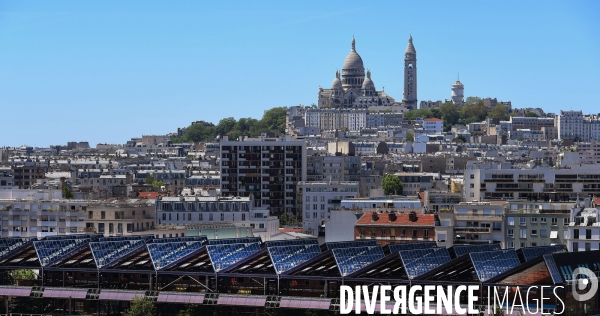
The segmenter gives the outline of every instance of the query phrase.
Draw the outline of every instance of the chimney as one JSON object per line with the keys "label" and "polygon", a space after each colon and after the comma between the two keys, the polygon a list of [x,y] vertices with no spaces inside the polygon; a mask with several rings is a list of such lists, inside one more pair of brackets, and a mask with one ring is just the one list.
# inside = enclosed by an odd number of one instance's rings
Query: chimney
{"label": "chimney", "polygon": [[388,217],[390,222],[392,222],[396,221],[397,217],[397,216],[396,212],[392,211],[388,213]]}
{"label": "chimney", "polygon": [[378,216],[377,212],[373,212],[372,215],[372,222],[376,222],[378,220]]}
{"label": "chimney", "polygon": [[409,214],[409,221],[412,222],[416,222],[418,218],[417,219],[417,215],[416,212],[412,211]]}

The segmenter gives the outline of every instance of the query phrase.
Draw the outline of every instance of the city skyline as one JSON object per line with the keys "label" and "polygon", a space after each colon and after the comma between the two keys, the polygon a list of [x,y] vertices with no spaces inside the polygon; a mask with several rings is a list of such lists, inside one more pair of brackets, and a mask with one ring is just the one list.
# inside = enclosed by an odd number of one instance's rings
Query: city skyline
{"label": "city skyline", "polygon": [[131,137],[172,132],[197,120],[213,121],[230,116],[260,118],[264,110],[274,107],[316,104],[318,86],[328,89],[349,50],[352,36],[356,37],[356,49],[372,73],[376,87],[401,100],[403,85],[403,54],[408,37],[412,34],[419,64],[419,101],[450,99],[450,87],[459,73],[467,96],[489,97],[512,102],[514,108],[540,107],[549,113],[572,109],[593,113],[594,105],[587,105],[599,83],[595,74],[600,71],[598,34],[600,24],[592,19],[600,10],[600,5],[591,1],[573,2],[521,2],[499,3],[462,2],[458,5],[440,2],[420,4],[387,2],[368,7],[359,2],[255,5],[239,2],[236,6],[187,2],[171,7],[156,3],[85,3],[4,2],[0,7],[0,45],[9,49],[0,50],[0,103],[6,116],[4,141],[0,145],[17,146],[24,144],[41,147],[73,141],[88,141],[92,147],[99,143],[123,143]]}

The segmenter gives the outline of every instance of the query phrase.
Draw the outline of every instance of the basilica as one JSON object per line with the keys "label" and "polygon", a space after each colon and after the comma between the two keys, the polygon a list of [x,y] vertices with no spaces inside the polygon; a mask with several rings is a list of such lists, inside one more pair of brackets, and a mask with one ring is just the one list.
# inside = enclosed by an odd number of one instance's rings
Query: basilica
{"label": "basilica", "polygon": [[353,37],[351,50],[344,61],[341,74],[337,71],[330,90],[319,87],[318,100],[318,108],[323,109],[360,109],[367,110],[371,108],[381,109],[381,107],[403,106],[407,109],[417,109],[417,86],[416,51],[413,45],[411,35],[404,57],[404,93],[402,102],[397,102],[394,98],[382,91],[377,91],[369,70],[365,71],[362,59],[356,50],[356,43]]}

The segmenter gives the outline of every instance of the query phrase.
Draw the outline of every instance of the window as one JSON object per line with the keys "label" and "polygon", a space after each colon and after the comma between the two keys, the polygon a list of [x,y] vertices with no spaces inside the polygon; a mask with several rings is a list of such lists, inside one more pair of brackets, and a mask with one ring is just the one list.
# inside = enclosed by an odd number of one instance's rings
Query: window
{"label": "window", "polygon": [[474,179],[474,174],[470,174],[470,179]]}
{"label": "window", "polygon": [[203,219],[203,214],[201,213],[199,213],[199,221],[202,221]]}
{"label": "window", "polygon": [[547,223],[547,218],[543,217],[540,219],[540,222],[544,224]]}
{"label": "window", "polygon": [[470,188],[474,188],[474,184],[472,182],[470,185]]}
{"label": "window", "polygon": [[472,191],[470,194],[470,197],[474,197],[474,193]]}
{"label": "window", "polygon": [[508,225],[510,226],[514,226],[515,224],[515,218],[513,217],[508,217]]}
{"label": "window", "polygon": [[438,234],[438,236],[437,241],[440,242],[445,242],[446,240],[446,234]]}
{"label": "window", "polygon": [[310,204],[306,204],[305,210],[310,210]]}
{"label": "window", "polygon": [[259,228],[264,228],[264,223],[260,223],[259,226]]}
{"label": "window", "polygon": [[418,230],[414,229],[412,231],[412,238],[417,238],[417,231]]}
{"label": "window", "polygon": [[508,229],[507,232],[507,236],[510,237],[514,237],[514,229]]}
{"label": "window", "polygon": [[521,229],[520,232],[520,238],[527,238],[527,230],[525,229]]}
{"label": "window", "polygon": [[317,196],[313,196],[313,202],[317,202],[318,197]]}
{"label": "window", "polygon": [[553,219],[552,217],[551,225],[552,225],[556,226],[558,221],[558,219],[554,217]]}
{"label": "window", "polygon": [[520,245],[521,248],[527,247],[527,246],[526,242],[521,242]]}
{"label": "window", "polygon": [[423,234],[424,238],[428,238],[429,237],[428,234],[429,236],[428,232],[429,232],[426,228],[424,231],[423,229]]}
{"label": "window", "polygon": [[511,241],[507,243],[507,248],[514,248],[514,242]]}
{"label": "window", "polygon": [[525,217],[521,217],[520,220],[520,226],[526,226],[526,219]]}
{"label": "window", "polygon": [[563,224],[564,226],[568,226],[569,224],[569,218],[565,217],[564,219],[563,217]]}
{"label": "window", "polygon": [[531,223],[537,223],[537,217],[532,217],[531,219]]}
{"label": "window", "polygon": [[313,210],[317,210],[318,206],[317,204],[313,204]]}
{"label": "window", "polygon": [[592,239],[592,231],[589,229],[587,229],[586,232],[586,239]]}
{"label": "window", "polygon": [[547,231],[546,229],[542,229],[541,231],[540,229],[540,234],[542,237],[546,237],[547,235]]}
{"label": "window", "polygon": [[224,218],[224,213],[220,213],[220,220],[222,221],[226,220]]}
{"label": "window", "polygon": [[536,242],[532,242],[531,245],[532,247],[536,247],[537,245],[537,243]]}
{"label": "window", "polygon": [[579,250],[578,242],[573,242],[572,252],[578,252]]}
{"label": "window", "polygon": [[88,219],[92,219],[93,217],[93,211],[89,211],[88,214]]}
{"label": "window", "polygon": [[381,237],[386,237],[386,229],[381,229]]}
{"label": "window", "polygon": [[105,211],[101,211],[101,219],[105,219]]}
{"label": "window", "polygon": [[406,231],[407,230],[403,229],[401,231],[401,237],[405,237],[406,235]]}
{"label": "window", "polygon": [[189,214],[188,212],[188,221],[191,221],[192,220],[191,216],[192,217],[190,212]]}
{"label": "window", "polygon": [[312,214],[314,219],[317,219],[317,212],[313,212],[313,214]]}
{"label": "window", "polygon": [[310,202],[310,196],[306,196],[306,202]]}
{"label": "window", "polygon": [[213,221],[213,215],[211,212],[209,215],[209,221]]}
{"label": "window", "polygon": [[531,230],[531,236],[537,236],[537,230]]}
{"label": "window", "polygon": [[310,212],[306,212],[305,217],[306,219],[310,219]]}
{"label": "window", "polygon": [[325,204],[321,204],[321,210],[325,210]]}
{"label": "window", "polygon": [[245,221],[246,219],[246,214],[242,214],[242,221]]}
{"label": "window", "polygon": [[321,200],[320,198],[321,202],[325,202],[325,196],[321,196]]}

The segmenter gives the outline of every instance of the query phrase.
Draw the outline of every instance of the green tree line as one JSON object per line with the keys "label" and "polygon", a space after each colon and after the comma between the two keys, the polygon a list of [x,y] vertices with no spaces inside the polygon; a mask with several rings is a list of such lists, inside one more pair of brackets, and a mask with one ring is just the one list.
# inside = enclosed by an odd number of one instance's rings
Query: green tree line
{"label": "green tree line", "polygon": [[222,118],[217,125],[211,124],[194,124],[189,126],[180,138],[173,139],[173,142],[188,142],[211,141],[215,139],[218,135],[223,136],[228,136],[230,140],[236,140],[241,136],[247,136],[254,137],[266,132],[274,132],[280,135],[285,135],[286,107],[276,107],[266,111],[260,120],[252,118],[241,118],[238,120],[232,117]]}
{"label": "green tree line", "polygon": [[487,118],[497,118],[501,120],[509,120],[509,114],[506,106],[501,104],[494,106],[490,112],[487,111],[482,99],[478,97],[468,97],[465,102],[461,107],[451,102],[446,102],[441,105],[439,109],[420,109],[408,111],[403,115],[406,120],[413,120],[419,117],[422,118],[430,118],[434,117],[444,120],[444,131],[449,131],[454,124],[466,124],[483,121]]}

